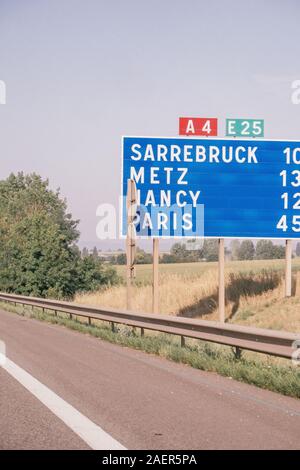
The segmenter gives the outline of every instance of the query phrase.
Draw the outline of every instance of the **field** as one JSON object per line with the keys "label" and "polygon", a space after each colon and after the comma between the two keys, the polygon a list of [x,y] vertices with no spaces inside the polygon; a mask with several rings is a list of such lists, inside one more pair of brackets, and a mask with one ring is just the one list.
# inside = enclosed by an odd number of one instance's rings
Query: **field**
{"label": "field", "polygon": [[[278,329],[300,333],[300,281],[296,282],[298,271],[300,274],[300,258],[295,258],[293,262],[293,297],[285,299],[283,295],[284,291],[284,260],[244,261],[227,262],[225,271],[226,285],[226,313],[227,321],[267,328]],[[218,298],[218,280],[217,263],[198,262],[200,263],[166,264],[160,265],[160,281],[159,285],[160,313],[168,314],[213,320],[218,320],[217,302]],[[124,281],[122,285],[93,293],[77,295],[75,301],[80,303],[119,308],[126,308],[125,266],[117,266],[118,273]],[[151,312],[152,274],[152,265],[138,265],[133,296],[133,309],[137,311]]]}
{"label": "field", "polygon": [[[197,263],[182,263],[160,264],[159,271],[162,276],[167,275],[179,275],[186,279],[199,277],[204,273],[213,270],[213,269],[217,271],[218,262],[201,262]],[[226,262],[226,272],[248,272],[259,273],[263,270],[271,270],[278,271],[283,273],[285,260],[254,260],[252,261],[230,261]],[[136,284],[150,284],[152,281],[152,264],[148,264],[144,265],[136,265]],[[120,276],[125,280],[126,266],[115,266]],[[293,270],[295,271],[300,270],[300,258],[295,258],[293,261]]]}

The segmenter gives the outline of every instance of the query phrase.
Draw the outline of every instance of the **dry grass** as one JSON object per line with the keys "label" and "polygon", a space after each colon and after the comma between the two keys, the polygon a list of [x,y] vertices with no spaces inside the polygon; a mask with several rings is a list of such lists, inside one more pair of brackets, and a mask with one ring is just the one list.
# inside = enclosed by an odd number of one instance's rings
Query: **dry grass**
{"label": "dry grass", "polygon": [[242,298],[240,307],[234,319],[234,322],[246,325],[253,325],[262,328],[268,328],[278,330],[283,330],[293,332],[300,333],[300,295],[298,294],[288,299],[283,297],[283,282],[279,287],[274,290],[252,298]]}
{"label": "dry grass", "polygon": [[[164,274],[160,276],[160,289],[159,296],[160,312],[164,314],[178,314],[181,309],[185,308],[189,302],[195,302],[199,299],[210,295],[215,287],[217,282],[217,274],[215,270],[210,270],[205,275],[203,274],[196,278],[192,279],[186,276],[174,274]],[[110,288],[104,291],[77,295],[74,302],[117,308],[126,308],[126,285],[121,285]],[[152,296],[152,287],[150,283],[145,285],[135,286],[133,289],[133,309],[137,311],[151,312],[152,306],[151,300]]]}
{"label": "dry grass", "polygon": [[[295,332],[300,332],[300,295],[287,299],[283,298],[284,287],[283,280],[283,272],[284,262],[280,260],[266,261],[242,262],[228,263],[226,269],[226,311],[227,321],[267,328],[278,329]],[[217,320],[218,277],[215,263],[192,263],[181,265],[161,265],[160,270],[160,285],[159,294],[160,310],[161,314],[167,314],[201,318],[208,320]],[[77,295],[75,302],[115,308],[126,308],[126,285],[120,285],[101,292]],[[144,282],[137,283],[133,290],[133,309],[137,311],[151,312],[152,306],[151,301],[152,287],[147,278],[152,266],[138,266],[140,279],[144,269]],[[299,260],[294,260],[294,269],[299,270]]]}

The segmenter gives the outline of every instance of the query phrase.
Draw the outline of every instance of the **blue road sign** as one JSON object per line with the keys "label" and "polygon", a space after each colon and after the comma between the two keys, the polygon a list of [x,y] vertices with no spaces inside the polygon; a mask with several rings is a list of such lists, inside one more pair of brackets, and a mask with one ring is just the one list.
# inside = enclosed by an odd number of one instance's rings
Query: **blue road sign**
{"label": "blue road sign", "polygon": [[[123,179],[122,186],[123,196],[126,196],[127,179],[131,178],[135,180],[138,194],[138,216],[136,222],[137,234],[141,236],[164,237],[190,237],[199,236],[221,238],[260,238],[295,239],[300,238],[300,142],[291,141],[181,138],[141,137],[123,137]],[[126,235],[126,210],[123,206],[122,235]]]}

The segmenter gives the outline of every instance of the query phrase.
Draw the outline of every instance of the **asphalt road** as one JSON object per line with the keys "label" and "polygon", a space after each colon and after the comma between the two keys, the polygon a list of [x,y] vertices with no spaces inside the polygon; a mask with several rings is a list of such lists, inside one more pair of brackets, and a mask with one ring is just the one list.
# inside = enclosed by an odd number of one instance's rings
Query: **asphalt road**
{"label": "asphalt road", "polygon": [[[300,401],[198,370],[138,351],[120,347],[62,327],[0,311],[0,339],[6,343],[6,351],[9,359],[26,371],[128,449],[300,449]],[[0,367],[0,449],[46,449],[87,449],[87,443],[6,371]]]}

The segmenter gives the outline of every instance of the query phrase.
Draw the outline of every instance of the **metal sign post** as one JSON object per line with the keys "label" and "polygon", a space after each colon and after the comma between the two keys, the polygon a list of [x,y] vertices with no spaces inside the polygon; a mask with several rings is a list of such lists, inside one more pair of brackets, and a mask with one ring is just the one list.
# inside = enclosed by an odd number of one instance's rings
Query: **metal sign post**
{"label": "metal sign post", "polygon": [[128,179],[127,184],[127,233],[126,244],[127,266],[126,279],[127,277],[127,310],[132,310],[132,281],[135,276],[135,268],[134,264],[136,253],[136,231],[134,223],[133,224],[136,214],[137,201],[136,196],[136,187],[135,183],[132,179]]}
{"label": "metal sign post", "polygon": [[155,313],[159,313],[159,239],[157,238],[153,238],[153,279],[152,300],[152,312]]}
{"label": "metal sign post", "polygon": [[286,240],[286,248],[285,269],[285,297],[291,297],[292,293],[292,240]]}

